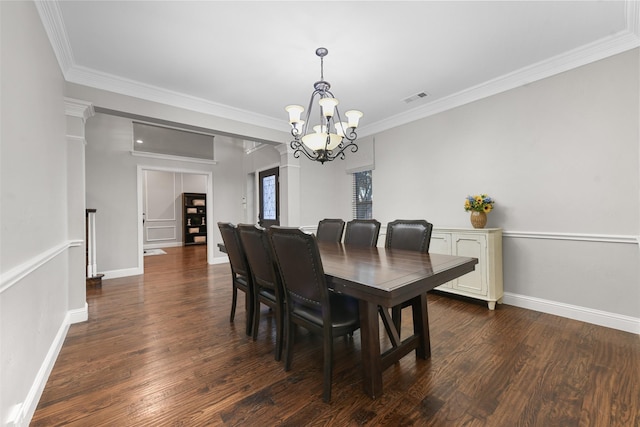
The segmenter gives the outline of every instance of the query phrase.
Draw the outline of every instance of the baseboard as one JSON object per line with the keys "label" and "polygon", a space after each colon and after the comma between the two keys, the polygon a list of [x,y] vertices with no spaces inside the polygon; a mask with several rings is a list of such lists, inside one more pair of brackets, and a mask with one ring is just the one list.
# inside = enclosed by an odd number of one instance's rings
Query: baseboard
{"label": "baseboard", "polygon": [[164,242],[166,243],[161,243],[145,244],[142,249],[159,249],[171,247],[179,247],[184,246],[184,242],[169,242],[171,243]]}
{"label": "baseboard", "polygon": [[573,305],[522,295],[504,292],[503,302],[506,304],[554,315],[598,325],[636,334],[640,334],[640,319],[632,317]]}
{"label": "baseboard", "polygon": [[144,272],[143,268],[139,267],[134,268],[124,269],[118,270],[104,271],[99,273],[104,274],[103,279],[109,279],[139,275],[143,274]]}
{"label": "baseboard", "polygon": [[228,256],[224,255],[226,256],[214,257],[212,262],[210,263],[211,265],[228,263],[229,261]]}
{"label": "baseboard", "polygon": [[88,303],[85,302],[84,307],[79,309],[70,310],[67,315],[69,321],[69,325],[72,324],[83,322],[88,320]]}
{"label": "baseboard", "polygon": [[26,397],[22,405],[16,405],[8,421],[8,426],[28,426],[34,414],[47,381],[56,361],[65,340],[70,324],[82,321],[87,320],[88,316],[88,306],[85,302],[85,307],[81,309],[71,310],[67,312],[63,321],[59,328],[57,333]]}

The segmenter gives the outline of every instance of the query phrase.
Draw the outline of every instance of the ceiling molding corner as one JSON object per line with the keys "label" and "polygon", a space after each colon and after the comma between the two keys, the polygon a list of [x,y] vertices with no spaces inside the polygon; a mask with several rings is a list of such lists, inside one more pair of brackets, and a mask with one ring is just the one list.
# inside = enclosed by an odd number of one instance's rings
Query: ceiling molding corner
{"label": "ceiling molding corner", "polygon": [[85,101],[75,99],[66,97],[64,98],[65,108],[65,113],[67,116],[78,117],[82,118],[84,122],[90,117],[94,116],[95,112],[92,103]]}
{"label": "ceiling molding corner", "polygon": [[66,79],[68,71],[74,66],[74,59],[70,43],[66,31],[59,4],[57,0],[46,1],[42,0],[35,0],[35,5],[56,57],[61,70]]}
{"label": "ceiling molding corner", "polygon": [[627,0],[625,3],[625,11],[627,26],[627,30],[631,33],[635,34],[636,37],[640,38],[640,2],[636,0]]}

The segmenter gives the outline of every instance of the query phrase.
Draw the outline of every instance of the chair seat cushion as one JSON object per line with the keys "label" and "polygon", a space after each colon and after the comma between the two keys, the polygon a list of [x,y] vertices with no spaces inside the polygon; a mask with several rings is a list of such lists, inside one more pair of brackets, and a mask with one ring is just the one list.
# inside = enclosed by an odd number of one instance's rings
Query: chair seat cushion
{"label": "chair seat cushion", "polygon": [[234,282],[236,286],[242,289],[245,289],[245,291],[248,287],[248,281],[246,277],[240,275],[236,275],[235,279],[234,277]]}
{"label": "chair seat cushion", "polygon": [[260,296],[270,300],[274,302],[276,302],[276,298],[275,291],[271,289],[265,288],[260,288],[259,291]]}
{"label": "chair seat cushion", "polygon": [[[331,311],[332,328],[349,329],[354,330],[359,327],[359,309],[358,300],[349,296],[329,292]],[[322,313],[319,306],[317,310],[313,310],[308,307],[300,308],[294,306],[293,313],[298,316],[320,327],[323,323],[322,318]]]}

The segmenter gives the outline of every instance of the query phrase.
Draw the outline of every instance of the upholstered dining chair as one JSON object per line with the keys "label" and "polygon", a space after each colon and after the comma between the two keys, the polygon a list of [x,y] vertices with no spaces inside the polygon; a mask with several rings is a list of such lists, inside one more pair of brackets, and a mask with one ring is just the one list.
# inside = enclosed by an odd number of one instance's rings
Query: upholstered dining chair
{"label": "upholstered dining chair", "polygon": [[260,319],[260,303],[264,304],[271,308],[275,315],[276,326],[275,355],[275,361],[281,360],[283,344],[284,324],[284,295],[279,273],[276,266],[268,236],[263,228],[255,225],[239,224],[238,228],[251,273],[254,287],[253,327],[252,328],[254,342],[257,338]]}
{"label": "upholstered dining chair", "polygon": [[324,219],[319,221],[316,233],[317,240],[320,241],[337,242],[337,243],[341,242],[344,230],[345,222],[341,219]]}
{"label": "upholstered dining chair", "polygon": [[[385,243],[386,248],[407,250],[428,253],[429,249],[433,225],[425,220],[395,220],[387,224]],[[412,304],[408,301],[392,308],[392,317],[394,325],[400,335],[402,309]]]}
{"label": "upholstered dining chair", "polygon": [[218,222],[218,224],[230,263],[231,269],[233,293],[232,296],[232,304],[230,318],[230,322],[234,322],[236,307],[238,289],[245,293],[246,323],[246,334],[250,336],[252,332],[254,309],[254,291],[252,278],[246,257],[239,234],[237,226],[231,223]]}
{"label": "upholstered dining chair", "polygon": [[374,219],[365,220],[363,219],[354,219],[354,220],[347,222],[344,243],[354,245],[375,247],[377,244],[381,223]]}
{"label": "upholstered dining chair", "polygon": [[322,335],[323,339],[324,378],[323,383],[323,400],[328,403],[331,398],[333,343],[334,337],[351,334],[359,327],[358,301],[348,296],[334,293],[328,290],[316,237],[312,234],[307,234],[296,228],[273,226],[268,231],[285,292],[287,320],[285,324],[286,335],[285,346],[285,371],[290,370],[293,357],[295,330],[298,324],[313,333]]}
{"label": "upholstered dining chair", "polygon": [[388,223],[386,232],[385,247],[395,249],[401,249],[428,253],[429,249],[433,225],[425,220],[396,220]]}

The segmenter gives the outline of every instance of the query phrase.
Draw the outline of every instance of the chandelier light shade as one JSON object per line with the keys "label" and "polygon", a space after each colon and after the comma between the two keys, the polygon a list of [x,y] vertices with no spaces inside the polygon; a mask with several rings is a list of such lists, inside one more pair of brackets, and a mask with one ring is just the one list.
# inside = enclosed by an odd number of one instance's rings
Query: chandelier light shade
{"label": "chandelier light shade", "polygon": [[[327,48],[316,48],[316,54],[321,60],[321,79],[314,84],[314,89],[303,121],[304,106],[296,105],[290,105],[285,108],[289,115],[289,121],[292,128],[291,132],[293,139],[290,144],[296,158],[303,154],[309,159],[323,163],[338,158],[345,159],[345,150],[349,149],[354,153],[359,149],[355,142],[357,135],[355,131],[363,114],[361,111],[351,110],[345,113],[346,121],[342,120],[338,107],[339,102],[330,91],[330,83],[324,80],[323,69],[323,61],[328,52]],[[318,123],[311,125],[312,117],[311,113],[316,99],[319,107]]]}

